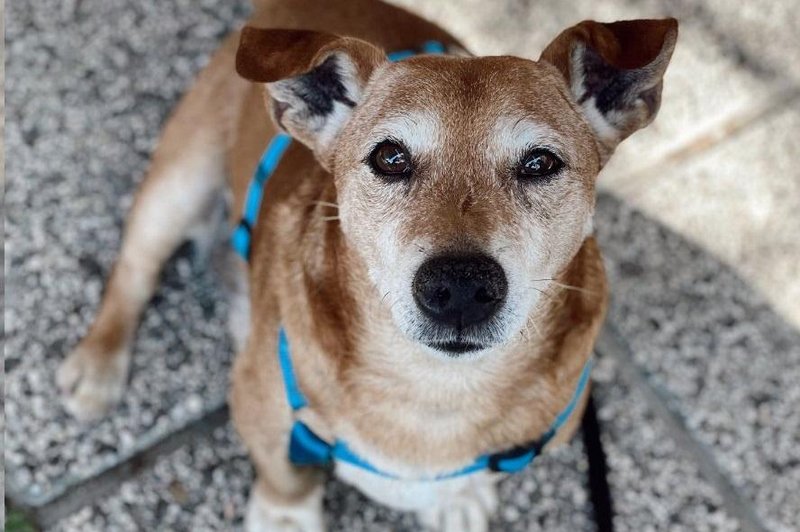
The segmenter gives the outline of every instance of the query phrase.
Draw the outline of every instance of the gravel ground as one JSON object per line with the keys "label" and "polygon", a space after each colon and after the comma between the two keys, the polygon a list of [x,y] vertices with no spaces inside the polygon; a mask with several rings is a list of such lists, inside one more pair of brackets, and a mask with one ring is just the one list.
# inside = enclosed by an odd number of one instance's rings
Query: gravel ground
{"label": "gravel ground", "polygon": [[[53,529],[62,531],[143,530],[157,523],[158,530],[224,530],[240,528],[253,471],[231,426],[216,430],[211,441],[198,442],[160,460],[152,470],[140,478],[122,484],[119,494],[91,507],[87,507],[60,523]],[[523,474],[510,478],[501,484],[502,509],[493,522],[491,530],[517,532],[554,529],[592,530],[585,488],[585,460],[579,441],[573,444],[542,460]],[[420,527],[412,515],[390,510],[372,503],[357,491],[332,479],[327,485],[325,505],[331,531],[417,531]]]}
{"label": "gravel ground", "polygon": [[[46,1],[10,3],[7,19],[7,84],[5,233],[6,485],[19,502],[40,503],[204,414],[224,400],[231,353],[224,326],[226,306],[214,275],[185,248],[168,267],[156,301],[146,313],[136,346],[130,393],[108,420],[80,427],[61,411],[53,383],[54,369],[85,330],[98,304],[103,280],[118,249],[122,222],[167,112],[221,38],[248,11],[244,1],[221,3],[215,0],[133,3],[118,0]],[[794,408],[800,400],[800,336],[725,264],[618,201],[604,195],[598,204],[597,227],[614,287],[610,319],[618,325],[656,385],[667,388],[694,435],[712,450],[724,471],[755,505],[772,530],[793,530],[800,507],[800,417]],[[737,526],[711,488],[608,359],[597,366],[598,398],[620,530],[674,529],[735,530]],[[239,522],[252,471],[230,427],[218,428],[210,442],[199,441],[160,459],[154,469],[122,485],[119,492],[61,522],[57,528],[75,530],[159,529],[182,530],[226,529]],[[503,506],[494,524],[494,530],[591,530],[585,483],[585,461],[579,441],[502,483]],[[374,506],[350,489],[332,481],[326,503],[336,530],[414,530],[412,518]],[[689,27],[684,54],[689,65],[715,64],[714,77],[726,76],[730,65],[719,58],[720,45]],[[651,3],[602,1],[587,7],[586,15],[615,19],[620,11],[635,17]],[[502,45],[502,31],[470,28],[470,33],[488,36],[476,44],[490,51]],[[760,82],[748,75],[731,77],[749,101],[761,90]],[[680,118],[661,127],[670,137],[702,102],[674,110]],[[508,11],[509,34],[518,35],[529,19]],[[562,8],[547,24],[563,24],[576,15]],[[690,90],[691,75],[682,75],[680,84]],[[506,48],[522,54],[523,40]],[[724,107],[741,105],[731,94]],[[782,119],[769,128],[796,124]],[[699,71],[701,83],[711,74]]]}
{"label": "gravel ground", "polygon": [[243,3],[220,7],[216,1],[132,4],[99,0],[88,2],[13,2],[8,12],[8,66],[7,173],[11,178],[6,189],[5,264],[8,288],[5,307],[8,428],[5,453],[9,489],[33,503],[113,463],[151,441],[185,424],[225,400],[231,352],[225,333],[226,307],[210,276],[202,272],[185,252],[169,266],[153,306],[147,311],[136,343],[130,391],[114,415],[88,429],[67,418],[61,410],[53,376],[58,363],[85,331],[97,307],[103,283],[119,247],[121,226],[166,114],[223,35],[244,13]]}
{"label": "gravel ground", "polygon": [[755,503],[772,529],[794,530],[800,503],[800,419],[796,407],[800,399],[800,334],[778,317],[770,307],[729,268],[685,239],[614,201],[600,201],[597,227],[612,283],[612,303],[609,319],[616,324],[657,386],[663,386],[676,397],[673,406],[683,414],[691,431],[713,450],[724,471]]}

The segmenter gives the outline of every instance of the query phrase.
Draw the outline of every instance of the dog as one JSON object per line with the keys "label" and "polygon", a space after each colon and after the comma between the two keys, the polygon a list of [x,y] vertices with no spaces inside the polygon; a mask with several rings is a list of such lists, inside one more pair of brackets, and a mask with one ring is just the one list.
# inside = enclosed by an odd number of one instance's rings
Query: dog
{"label": "dog", "polygon": [[[336,474],[377,501],[417,513],[422,524],[434,530],[484,530],[497,504],[494,483],[503,473],[524,467],[541,451],[568,440],[577,427],[589,391],[586,382],[594,342],[604,318],[608,292],[600,252],[592,235],[596,176],[621,141],[653,120],[660,106],[662,80],[678,37],[675,19],[580,23],[559,34],[536,61],[513,57],[474,57],[448,32],[401,9],[373,0],[354,0],[332,8],[325,0],[261,1],[245,28],[226,39],[171,116],[127,221],[121,252],[109,279],[97,317],[82,341],[60,366],[57,378],[67,410],[82,420],[104,415],[124,394],[137,322],[155,289],[162,266],[182,241],[209,232],[209,212],[222,195],[230,202],[229,225],[242,233],[245,260],[234,259],[231,331],[237,351],[229,400],[233,421],[252,458],[257,473],[245,519],[247,530],[322,530],[322,470],[313,464],[334,463]],[[386,51],[413,51],[432,41],[438,53],[423,53],[390,62]],[[266,148],[281,155],[262,168]],[[265,185],[252,179],[257,169],[270,175]]]}

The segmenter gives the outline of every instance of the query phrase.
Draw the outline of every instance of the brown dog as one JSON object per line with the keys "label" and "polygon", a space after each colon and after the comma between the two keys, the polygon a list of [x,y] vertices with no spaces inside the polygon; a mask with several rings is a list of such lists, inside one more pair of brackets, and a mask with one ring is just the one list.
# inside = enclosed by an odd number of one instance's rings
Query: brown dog
{"label": "brown dog", "polygon": [[[69,410],[81,419],[101,415],[122,396],[127,377],[131,342],[141,311],[153,293],[161,267],[180,242],[196,233],[216,195],[230,191],[233,223],[241,216],[248,185],[269,140],[278,132],[268,117],[295,139],[268,183],[252,235],[250,261],[236,264],[241,281],[230,325],[240,351],[233,371],[232,414],[258,470],[246,523],[251,530],[321,529],[321,474],[314,468],[294,466],[288,459],[289,434],[297,417],[325,441],[344,441],[357,456],[391,476],[384,476],[338,459],[335,472],[381,502],[419,512],[422,522],[436,529],[483,530],[496,504],[491,470],[436,481],[480,456],[539,440],[573,395],[604,316],[606,288],[601,258],[592,234],[596,176],[619,142],[651,121],[659,108],[662,79],[678,36],[675,19],[578,24],[559,35],[537,62],[513,57],[469,58],[451,35],[412,15],[374,0],[357,0],[331,10],[323,0],[260,3],[247,29],[228,38],[171,117],[129,219],[121,253],[91,331],[64,363],[57,376]],[[295,414],[285,400],[285,374],[276,352],[281,326],[290,340],[294,376],[309,405]],[[391,63],[382,50],[412,49],[433,39],[457,55],[423,55]],[[581,388],[580,403],[552,442],[566,441],[574,430],[587,392]]]}

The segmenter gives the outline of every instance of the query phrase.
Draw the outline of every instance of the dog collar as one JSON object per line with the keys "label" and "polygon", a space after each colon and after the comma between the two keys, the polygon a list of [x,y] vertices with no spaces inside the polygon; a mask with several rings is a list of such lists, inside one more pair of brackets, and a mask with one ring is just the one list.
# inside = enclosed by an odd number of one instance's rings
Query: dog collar
{"label": "dog collar", "polygon": [[[301,466],[329,466],[336,460],[348,463],[384,477],[396,479],[400,477],[380,469],[353,452],[343,440],[336,439],[331,443],[318,436],[308,425],[297,419],[297,413],[309,404],[299,387],[294,372],[288,339],[282,327],[278,336],[278,354],[287,400],[295,418],[290,435],[289,458],[292,463]],[[591,356],[585,363],[570,401],[556,417],[546,432],[538,439],[502,452],[481,455],[465,467],[439,475],[427,480],[442,480],[461,476],[484,470],[512,473],[521,471],[535,459],[563,426],[574,411],[587,386],[593,362]]]}
{"label": "dog collar", "polygon": [[[278,353],[287,399],[295,417],[290,436],[289,457],[292,463],[303,466],[328,466],[335,460],[346,462],[381,476],[392,478],[399,477],[381,470],[353,452],[344,441],[337,439],[331,444],[314,433],[309,426],[297,419],[296,413],[306,407],[308,402],[300,390],[294,373],[289,344],[285,331],[281,327],[278,340]],[[587,385],[592,365],[591,357],[585,364],[571,400],[555,419],[551,426],[539,439],[503,452],[481,455],[470,464],[460,469],[434,477],[435,481],[469,474],[483,470],[512,473],[522,470],[536,458],[564,424],[573,412]],[[285,133],[278,133],[270,142],[259,163],[246,195],[242,218],[231,237],[231,243],[236,252],[246,261],[250,258],[252,234],[260,209],[265,186],[268,180],[275,171],[282,157],[291,144],[291,137]],[[446,53],[445,45],[437,41],[428,41],[421,46],[420,52],[430,54]],[[418,51],[409,49],[392,52],[387,55],[390,61],[398,61],[416,55]]]}

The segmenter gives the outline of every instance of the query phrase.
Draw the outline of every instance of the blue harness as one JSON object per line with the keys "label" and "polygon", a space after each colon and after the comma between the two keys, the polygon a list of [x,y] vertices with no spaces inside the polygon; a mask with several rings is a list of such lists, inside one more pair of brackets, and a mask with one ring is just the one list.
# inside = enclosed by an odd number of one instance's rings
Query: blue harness
{"label": "blue harness", "polygon": [[[289,456],[291,463],[302,466],[329,466],[336,460],[348,463],[386,478],[399,478],[393,474],[380,470],[353,452],[344,441],[337,439],[332,443],[325,441],[312,431],[310,427],[297,418],[297,413],[309,404],[299,387],[294,372],[288,339],[282,327],[278,336],[278,353],[287,399],[295,418],[290,434]],[[568,404],[557,416],[549,428],[539,439],[503,452],[480,455],[470,464],[457,470],[435,476],[430,480],[441,480],[465,475],[483,470],[512,473],[522,470],[536,458],[570,417],[587,386],[593,362],[590,357],[584,365],[575,390]],[[252,234],[260,208],[266,182],[276,169],[283,155],[291,143],[291,136],[280,132],[271,141],[260,161],[248,189],[241,220],[231,237],[232,246],[243,259],[249,260]],[[446,52],[444,45],[436,41],[428,41],[421,48],[422,53],[435,54]],[[387,54],[390,61],[398,61],[417,54],[415,50],[402,50]]]}

